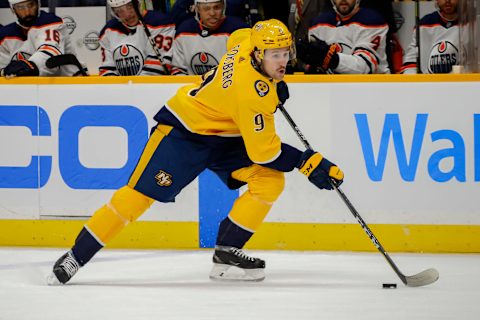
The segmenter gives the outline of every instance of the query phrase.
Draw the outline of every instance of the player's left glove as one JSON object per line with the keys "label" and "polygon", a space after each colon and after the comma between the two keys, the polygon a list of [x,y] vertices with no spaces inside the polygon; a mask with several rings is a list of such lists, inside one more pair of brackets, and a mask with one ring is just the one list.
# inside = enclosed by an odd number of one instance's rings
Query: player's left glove
{"label": "player's left glove", "polygon": [[17,77],[22,76],[38,76],[39,74],[39,70],[35,63],[31,61],[25,60],[19,60],[17,61],[11,61],[2,71],[2,76],[9,78]]}
{"label": "player's left glove", "polygon": [[339,61],[339,57],[337,52],[337,48],[336,44],[328,44],[324,41],[315,37],[314,36],[315,40],[311,42],[299,41],[296,47],[297,51],[297,56],[305,63],[310,65],[314,68],[320,67],[325,72],[329,69],[334,69],[338,67]]}
{"label": "player's left glove", "polygon": [[325,158],[319,153],[309,149],[305,151],[302,155],[297,167],[299,171],[308,177],[309,181],[320,189],[332,190],[333,188],[330,182],[332,178],[334,182],[338,187],[343,183],[344,175],[343,171],[339,169],[336,165],[332,163]]}
{"label": "player's left glove", "polygon": [[286,81],[281,81],[277,83],[277,95],[281,103],[284,104],[289,97],[289,90],[287,84],[284,82]]}

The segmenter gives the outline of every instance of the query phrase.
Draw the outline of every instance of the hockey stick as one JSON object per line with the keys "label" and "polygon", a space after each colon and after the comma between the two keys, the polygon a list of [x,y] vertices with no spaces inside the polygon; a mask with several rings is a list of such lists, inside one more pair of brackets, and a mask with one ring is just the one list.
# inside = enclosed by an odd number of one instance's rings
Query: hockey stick
{"label": "hockey stick", "polygon": [[421,61],[420,32],[420,7],[419,0],[415,0],[415,31],[416,35],[417,51],[417,55],[416,59],[417,65],[417,74],[423,73],[421,71]]}
{"label": "hockey stick", "polygon": [[160,63],[162,70],[165,75],[170,75],[170,72],[163,62],[163,59],[159,49],[156,44],[155,41],[152,36],[150,31],[147,26],[144,19],[143,15],[141,14],[139,6],[134,6],[134,7],[139,19],[139,22],[143,28],[143,29],[156,56]]}
{"label": "hockey stick", "polygon": [[84,76],[88,76],[88,74],[84,69],[80,62],[78,60],[76,56],[72,54],[61,54],[63,55],[59,55],[51,57],[46,61],[46,66],[49,68],[54,68],[66,65],[74,65],[78,68],[80,73]]}
{"label": "hockey stick", "polygon": [[[363,219],[344,193],[332,178],[330,182],[336,191],[363,229],[375,246],[382,254],[394,271],[405,285],[411,287],[425,286],[434,282],[439,279],[439,274],[437,270],[433,268],[428,269],[411,276],[404,275],[390,257]],[[305,147],[312,150],[311,146],[303,134],[285,109],[281,102],[278,107]]]}

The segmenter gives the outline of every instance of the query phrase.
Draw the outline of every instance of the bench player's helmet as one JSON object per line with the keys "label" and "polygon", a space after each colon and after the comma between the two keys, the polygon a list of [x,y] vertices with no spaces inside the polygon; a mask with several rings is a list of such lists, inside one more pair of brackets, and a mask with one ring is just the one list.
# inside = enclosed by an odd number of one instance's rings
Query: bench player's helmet
{"label": "bench player's helmet", "polygon": [[265,50],[269,49],[282,48],[288,47],[290,51],[290,59],[295,59],[295,48],[291,33],[285,25],[281,21],[274,19],[269,19],[271,20],[259,21],[252,27],[251,36],[251,43],[253,50],[258,52],[258,58],[263,61],[265,54]]}
{"label": "bench player's helmet", "polygon": [[[23,2],[27,2],[27,0],[8,0],[10,7],[12,11],[17,17],[18,23],[22,26],[27,28],[31,27],[33,23],[35,20],[35,18],[32,19],[32,17],[28,18],[20,18],[18,14],[16,13],[15,9],[15,5]],[[37,11],[36,16],[38,17],[40,14],[40,9],[39,11],[40,5],[40,0],[36,0],[37,6]]]}
{"label": "bench player's helmet", "polygon": [[137,0],[107,0],[107,2],[111,9],[112,8],[116,8],[127,4],[131,2],[133,2],[134,6],[135,4],[139,5],[139,1]]}
{"label": "bench player's helmet", "polygon": [[[9,4],[11,9],[13,10],[13,6],[16,4],[27,1],[28,0],[8,0]],[[37,2],[40,7],[40,0],[35,1]]]}
{"label": "bench player's helmet", "polygon": [[140,12],[141,8],[140,10],[141,5],[139,1],[137,0],[107,0],[108,5],[110,8],[111,13],[114,17],[118,18],[118,17],[115,13],[114,8],[116,8],[120,7],[129,3],[131,3],[138,9],[137,13]]}

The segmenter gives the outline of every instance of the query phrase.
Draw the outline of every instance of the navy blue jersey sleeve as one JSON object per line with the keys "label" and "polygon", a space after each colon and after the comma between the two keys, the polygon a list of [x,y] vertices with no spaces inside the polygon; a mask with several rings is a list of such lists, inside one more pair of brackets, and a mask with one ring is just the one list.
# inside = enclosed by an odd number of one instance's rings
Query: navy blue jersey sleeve
{"label": "navy blue jersey sleeve", "polygon": [[36,19],[33,25],[35,27],[39,27],[54,23],[62,23],[63,21],[63,19],[59,17],[52,13],[48,13],[42,10],[41,9],[38,19]]}
{"label": "navy blue jersey sleeve", "polygon": [[0,28],[0,46],[3,39],[8,38],[13,38],[11,37],[22,39],[20,40],[25,41],[27,39],[27,35],[23,32],[21,27],[16,23],[14,22]]}
{"label": "navy blue jersey sleeve", "polygon": [[279,157],[270,163],[262,164],[262,166],[284,172],[289,172],[296,168],[301,158],[302,152],[294,147],[284,143],[282,143],[281,148],[281,153]]}
{"label": "navy blue jersey sleeve", "polygon": [[174,24],[173,21],[170,16],[162,13],[158,11],[148,11],[144,18],[146,24],[155,27],[167,25]]}
{"label": "navy blue jersey sleeve", "polygon": [[195,18],[189,18],[178,25],[176,29],[176,33],[175,37],[176,37],[180,34],[185,33],[194,33],[196,34],[201,32],[201,30],[197,21]]}
{"label": "navy blue jersey sleeve", "polygon": [[312,27],[319,24],[325,24],[333,26],[335,26],[337,22],[336,17],[336,15],[334,11],[328,11],[314,18],[310,21],[310,26],[308,27]]}
{"label": "navy blue jersey sleeve", "polygon": [[120,21],[115,18],[109,20],[106,24],[101,30],[99,38],[102,38],[104,34],[107,29],[111,29],[116,30],[122,33],[127,34],[129,33],[129,31]]}
{"label": "navy blue jersey sleeve", "polygon": [[233,33],[235,30],[243,28],[249,28],[249,26],[241,19],[237,17],[233,16],[227,16],[220,27],[216,30],[211,32],[214,33]]}
{"label": "navy blue jersey sleeve", "polygon": [[367,26],[376,26],[385,25],[386,23],[385,19],[376,11],[368,8],[360,8],[360,9],[357,14],[353,16],[351,20],[350,19],[348,23],[356,23],[354,22]]}

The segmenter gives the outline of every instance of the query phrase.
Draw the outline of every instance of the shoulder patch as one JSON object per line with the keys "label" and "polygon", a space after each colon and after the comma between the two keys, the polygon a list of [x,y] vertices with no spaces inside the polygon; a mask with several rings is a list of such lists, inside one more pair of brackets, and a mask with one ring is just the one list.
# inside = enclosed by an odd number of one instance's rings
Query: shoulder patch
{"label": "shoulder patch", "polygon": [[267,83],[265,81],[261,80],[257,80],[254,85],[255,89],[257,93],[260,97],[263,97],[267,95],[269,91],[269,87]]}

